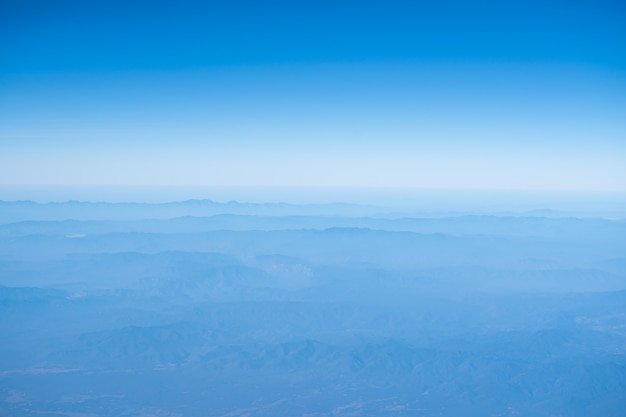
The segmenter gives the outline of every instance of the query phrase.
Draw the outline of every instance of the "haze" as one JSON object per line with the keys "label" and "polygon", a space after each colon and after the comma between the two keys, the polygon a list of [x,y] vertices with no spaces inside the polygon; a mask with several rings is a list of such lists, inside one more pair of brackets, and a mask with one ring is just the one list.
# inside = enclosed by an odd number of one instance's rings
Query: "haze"
{"label": "haze", "polygon": [[245,1],[5,1],[0,2],[0,416],[131,417],[340,417],[355,416],[436,417],[624,417],[626,399],[626,8],[618,1]]}

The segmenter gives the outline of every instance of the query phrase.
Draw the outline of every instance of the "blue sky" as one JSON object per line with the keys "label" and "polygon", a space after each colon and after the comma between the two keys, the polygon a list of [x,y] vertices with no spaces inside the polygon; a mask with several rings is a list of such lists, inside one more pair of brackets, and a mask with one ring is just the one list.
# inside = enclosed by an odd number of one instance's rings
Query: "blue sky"
{"label": "blue sky", "polygon": [[283,2],[279,1],[151,2],[54,2],[4,1],[0,7],[0,185],[111,185],[408,187],[458,189],[510,189],[626,191],[626,7],[617,2],[493,1],[382,2],[350,1]]}

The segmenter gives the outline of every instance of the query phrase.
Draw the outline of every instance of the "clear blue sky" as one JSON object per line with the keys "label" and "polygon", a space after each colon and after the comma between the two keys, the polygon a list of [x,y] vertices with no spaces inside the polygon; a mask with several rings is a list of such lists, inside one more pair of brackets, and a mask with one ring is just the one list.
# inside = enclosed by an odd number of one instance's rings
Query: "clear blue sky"
{"label": "clear blue sky", "polygon": [[0,3],[0,184],[111,185],[415,187],[466,189],[626,190],[626,7],[621,1],[377,1],[133,1],[4,1]]}

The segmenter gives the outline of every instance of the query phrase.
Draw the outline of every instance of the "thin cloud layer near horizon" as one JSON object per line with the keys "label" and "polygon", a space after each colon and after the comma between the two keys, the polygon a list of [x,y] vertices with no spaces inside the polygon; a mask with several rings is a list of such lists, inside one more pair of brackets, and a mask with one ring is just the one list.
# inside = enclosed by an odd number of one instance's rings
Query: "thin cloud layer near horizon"
{"label": "thin cloud layer near horizon", "polygon": [[618,2],[429,2],[244,2],[84,2],[7,2],[0,7],[0,185],[91,185],[323,187],[388,187],[473,189],[626,191],[626,47],[625,7]]}

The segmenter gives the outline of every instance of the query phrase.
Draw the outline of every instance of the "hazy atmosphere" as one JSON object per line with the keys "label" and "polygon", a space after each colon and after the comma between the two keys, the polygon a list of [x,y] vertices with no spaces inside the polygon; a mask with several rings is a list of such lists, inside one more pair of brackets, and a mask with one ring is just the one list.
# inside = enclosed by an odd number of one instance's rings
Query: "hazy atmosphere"
{"label": "hazy atmosphere", "polygon": [[626,7],[618,1],[51,1],[0,1],[0,417],[379,417],[623,417],[626,404]]}

